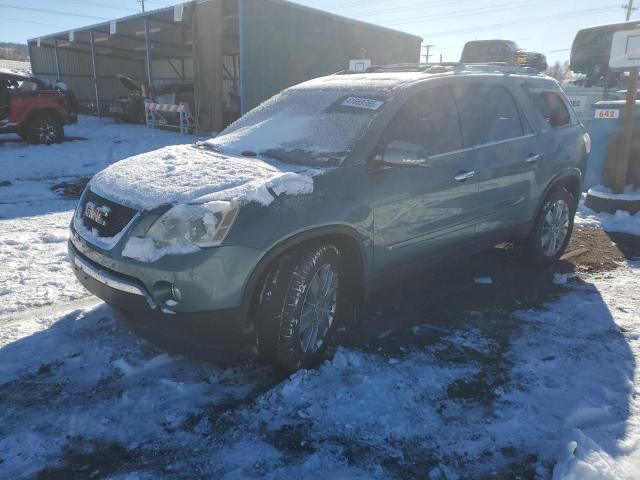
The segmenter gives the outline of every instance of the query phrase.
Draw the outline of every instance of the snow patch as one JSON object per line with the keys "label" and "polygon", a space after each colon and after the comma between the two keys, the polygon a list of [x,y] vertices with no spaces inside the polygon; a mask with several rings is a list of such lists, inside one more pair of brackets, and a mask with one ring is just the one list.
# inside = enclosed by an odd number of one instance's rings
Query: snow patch
{"label": "snow patch", "polygon": [[606,231],[631,234],[640,236],[640,212],[633,215],[625,211],[618,211],[614,214],[604,213],[606,212],[597,213],[584,205],[584,200],[582,200],[577,211],[575,219],[575,223],[582,226],[594,228],[601,228]]}
{"label": "snow patch", "polygon": [[182,145],[166,147],[160,150],[132,157],[114,164],[96,175],[90,182],[91,189],[97,194],[121,203],[149,210],[165,205],[177,203],[202,203],[216,201],[233,201],[242,204],[254,201],[268,206],[275,198],[268,192],[271,188],[278,194],[301,195],[313,192],[313,176],[319,174],[320,170],[263,161],[258,159],[226,156],[193,146]]}

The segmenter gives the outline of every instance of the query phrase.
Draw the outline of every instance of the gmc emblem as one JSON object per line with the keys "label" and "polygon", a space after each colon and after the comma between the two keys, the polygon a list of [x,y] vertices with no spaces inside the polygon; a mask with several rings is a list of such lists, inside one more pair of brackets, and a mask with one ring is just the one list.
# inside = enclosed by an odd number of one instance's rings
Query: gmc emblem
{"label": "gmc emblem", "polygon": [[111,210],[108,206],[98,206],[92,202],[88,202],[85,206],[84,212],[84,216],[89,219],[101,226],[106,226],[107,222],[106,220]]}

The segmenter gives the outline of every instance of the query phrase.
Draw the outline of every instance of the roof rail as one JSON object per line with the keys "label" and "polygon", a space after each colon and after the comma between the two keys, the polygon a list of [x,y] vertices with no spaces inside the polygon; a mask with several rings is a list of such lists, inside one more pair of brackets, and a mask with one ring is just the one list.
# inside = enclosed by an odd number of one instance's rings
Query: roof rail
{"label": "roof rail", "polygon": [[510,74],[538,75],[540,72],[536,69],[529,67],[512,66],[502,62],[480,63],[441,62],[439,63],[408,63],[381,65],[374,65],[363,71],[357,72],[346,70],[335,73],[338,75],[345,75],[369,73],[404,72],[421,72],[433,74],[440,73],[444,73],[448,71],[466,69],[474,71],[490,72]]}

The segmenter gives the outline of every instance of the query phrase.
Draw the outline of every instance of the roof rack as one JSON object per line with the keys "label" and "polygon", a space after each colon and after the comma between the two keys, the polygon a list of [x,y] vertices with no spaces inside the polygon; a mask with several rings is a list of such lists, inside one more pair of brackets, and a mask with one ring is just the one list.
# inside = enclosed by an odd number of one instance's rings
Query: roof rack
{"label": "roof rack", "polygon": [[483,72],[491,72],[508,74],[537,75],[541,72],[531,67],[512,66],[502,62],[479,63],[441,62],[439,63],[406,63],[382,65],[374,65],[361,72],[356,72],[347,70],[336,73],[339,75],[347,75],[369,73],[408,72],[420,72],[432,74],[443,73],[458,70],[469,70]]}

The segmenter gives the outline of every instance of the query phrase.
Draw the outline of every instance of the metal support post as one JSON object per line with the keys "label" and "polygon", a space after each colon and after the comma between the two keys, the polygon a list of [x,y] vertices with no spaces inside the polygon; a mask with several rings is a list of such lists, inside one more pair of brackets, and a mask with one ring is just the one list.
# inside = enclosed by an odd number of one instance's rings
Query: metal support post
{"label": "metal support post", "polygon": [[96,104],[98,116],[101,120],[102,116],[98,84],[97,71],[96,56],[96,52],[94,38],[94,33],[91,29],[89,32],[90,37],[90,41],[92,60],[92,65],[94,85],[95,92]]}
{"label": "metal support post", "polygon": [[146,56],[147,72],[149,88],[149,94],[151,98],[154,98],[154,86],[152,66],[152,48],[150,35],[149,28],[149,22],[148,17],[144,17],[145,46],[146,48]]}

